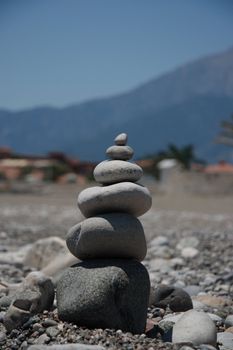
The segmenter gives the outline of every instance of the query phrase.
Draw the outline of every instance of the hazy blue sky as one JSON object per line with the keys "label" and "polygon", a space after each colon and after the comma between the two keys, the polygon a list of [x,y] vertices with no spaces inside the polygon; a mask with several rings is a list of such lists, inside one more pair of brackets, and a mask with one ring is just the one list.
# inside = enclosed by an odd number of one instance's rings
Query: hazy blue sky
{"label": "hazy blue sky", "polygon": [[30,0],[0,0],[0,107],[15,109],[41,105],[62,106],[100,96],[105,96],[124,91],[163,73],[183,63],[209,53],[221,51],[233,45],[233,0],[219,0]]}

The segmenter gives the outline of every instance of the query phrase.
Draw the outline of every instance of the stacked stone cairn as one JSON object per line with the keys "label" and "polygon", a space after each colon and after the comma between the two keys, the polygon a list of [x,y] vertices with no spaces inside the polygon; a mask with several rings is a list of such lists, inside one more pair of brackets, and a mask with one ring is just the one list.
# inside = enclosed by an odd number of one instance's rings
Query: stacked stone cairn
{"label": "stacked stone cairn", "polygon": [[137,334],[143,333],[145,329],[150,289],[150,282],[147,270],[140,262],[144,259],[147,249],[143,227],[137,217],[148,211],[151,206],[151,197],[148,189],[136,183],[143,175],[142,169],[134,163],[127,161],[133,157],[133,149],[126,145],[128,136],[124,133],[115,137],[115,144],[107,149],[106,153],[110,160],[104,161],[97,165],[94,171],[94,179],[103,186],[87,188],[78,195],[78,206],[86,219],[69,230],[66,242],[71,253],[82,261],[72,266],[65,271],[59,280],[57,286],[57,296],[58,314],[60,319],[90,328],[106,328],[119,329]]}

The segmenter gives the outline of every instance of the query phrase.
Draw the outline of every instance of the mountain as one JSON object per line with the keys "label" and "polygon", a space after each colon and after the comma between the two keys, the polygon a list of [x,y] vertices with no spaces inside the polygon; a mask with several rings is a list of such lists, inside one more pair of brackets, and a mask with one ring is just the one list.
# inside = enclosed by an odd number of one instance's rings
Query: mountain
{"label": "mountain", "polygon": [[137,87],[129,92],[106,98],[101,98],[62,108],[43,107],[12,112],[5,110],[0,110],[0,145],[7,145],[18,152],[34,154],[40,154],[55,150],[59,150],[77,156],[81,159],[96,160],[103,159],[105,148],[110,145],[116,133],[125,131],[129,133],[130,144],[135,148],[137,156],[142,156],[166,148],[167,144],[171,142],[181,146],[190,143],[195,145],[199,157],[212,161],[230,157],[231,149],[214,143],[214,139],[219,131],[220,122],[230,116],[233,112],[233,47],[230,50],[191,62]]}

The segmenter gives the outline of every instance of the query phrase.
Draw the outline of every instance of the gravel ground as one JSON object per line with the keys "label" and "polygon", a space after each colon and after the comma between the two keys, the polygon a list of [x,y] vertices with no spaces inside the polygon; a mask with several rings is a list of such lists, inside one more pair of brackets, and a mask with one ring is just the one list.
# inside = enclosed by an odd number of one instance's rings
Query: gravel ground
{"label": "gravel ground", "polygon": [[[199,291],[225,300],[223,304],[219,303],[203,306],[204,310],[220,318],[215,322],[219,331],[225,331],[224,320],[228,314],[233,314],[232,300],[233,296],[233,262],[232,258],[233,244],[233,198],[214,198],[188,197],[176,199],[153,195],[154,204],[150,212],[141,218],[145,231],[148,244],[148,253],[144,263],[150,272],[151,284],[155,286],[160,283],[170,284],[179,287],[198,286]],[[75,205],[78,190],[71,186],[60,188],[53,187],[44,194],[38,195],[0,195],[0,251],[14,251],[20,246],[33,242],[42,237],[57,236],[64,238],[68,228],[82,219]],[[162,342],[160,333],[155,330],[153,334],[143,335],[134,335],[111,330],[90,330],[66,323],[58,320],[56,306],[53,311],[44,313],[33,318],[25,325],[23,330],[15,330],[5,336],[3,326],[0,322],[0,349],[17,349],[26,350],[29,345],[34,343],[55,344],[73,343],[100,344],[109,349],[180,349],[179,345]],[[0,263],[0,271],[1,279],[13,283],[19,283],[32,268],[20,264],[4,263]],[[162,320],[165,315],[157,309],[148,309],[148,317],[156,324]],[[0,321],[4,313],[4,309],[0,314]],[[165,312],[170,314],[171,310]]]}

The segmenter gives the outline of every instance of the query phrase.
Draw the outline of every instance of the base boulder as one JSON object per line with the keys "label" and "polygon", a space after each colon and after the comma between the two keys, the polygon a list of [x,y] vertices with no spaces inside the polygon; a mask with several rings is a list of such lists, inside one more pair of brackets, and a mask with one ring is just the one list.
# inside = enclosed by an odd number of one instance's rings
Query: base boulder
{"label": "base boulder", "polygon": [[80,326],[85,326],[89,328],[106,328],[119,329],[137,334],[145,332],[148,301],[149,301],[150,283],[148,273],[144,266],[140,263],[134,260],[130,261],[125,259],[99,259],[79,263],[67,269],[63,274],[57,284],[57,294],[58,314],[61,319],[65,321],[72,322]]}

